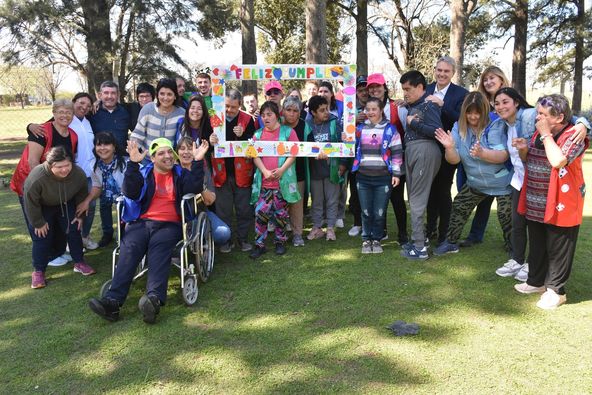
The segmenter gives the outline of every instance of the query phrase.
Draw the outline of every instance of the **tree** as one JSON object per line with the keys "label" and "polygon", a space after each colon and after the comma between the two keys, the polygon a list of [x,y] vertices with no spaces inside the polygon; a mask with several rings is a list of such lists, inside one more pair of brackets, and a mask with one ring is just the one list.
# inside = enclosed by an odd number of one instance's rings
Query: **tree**
{"label": "tree", "polygon": [[327,24],[325,19],[327,7],[327,0],[310,0],[306,2],[306,9],[305,13],[306,17],[306,63],[319,64],[327,63],[328,59],[327,36]]}
{"label": "tree", "polygon": [[[419,68],[415,61],[422,52],[428,53],[428,49],[416,45],[416,39],[413,29],[418,28],[424,32],[436,21],[440,19],[438,16],[446,6],[444,2],[425,0],[395,0],[391,2],[379,1],[373,4],[373,15],[368,18],[370,31],[377,37],[385,49],[389,58],[399,73],[403,73],[406,69]],[[431,53],[432,58],[436,58],[441,53]],[[399,54],[403,60],[399,60]]]}
{"label": "tree", "polygon": [[28,99],[32,92],[36,91],[38,87],[38,79],[39,71],[40,70],[21,66],[4,66],[0,71],[0,85],[12,94],[13,94],[23,109],[27,103]]}
{"label": "tree", "polygon": [[553,81],[558,83],[563,94],[566,82],[571,81],[573,85],[572,109],[577,113],[581,110],[582,93],[583,65],[584,60],[592,55],[591,37],[592,19],[590,13],[585,12],[583,0],[562,0],[558,1],[541,0],[534,2],[531,11],[531,18],[533,22],[531,28],[536,38],[531,45],[531,56],[536,59],[537,65],[540,72],[537,80],[541,82]]}
{"label": "tree", "polygon": [[451,16],[450,33],[450,55],[455,60],[457,67],[457,71],[453,78],[453,82],[458,85],[463,85],[463,78],[464,58],[467,24],[470,17],[477,7],[477,0],[451,0],[450,3]]}
{"label": "tree", "polygon": [[42,68],[39,73],[39,84],[42,89],[48,94],[52,101],[56,101],[57,92],[60,86],[64,81],[66,77],[66,73],[64,69],[58,66],[54,65],[49,65],[49,66]]}
{"label": "tree", "polygon": [[[243,64],[256,64],[257,62],[256,42],[254,28],[254,0],[241,0],[240,13],[240,19],[242,43],[242,60]],[[242,86],[244,92],[257,92],[257,81],[243,81]]]}
{"label": "tree", "polygon": [[204,0],[72,0],[60,2],[49,0],[6,0],[0,7],[0,31],[9,44],[2,52],[3,58],[11,64],[32,60],[46,64],[63,64],[86,76],[91,93],[95,91],[103,80],[117,78],[123,88],[132,77],[147,78],[158,72],[172,72],[166,64],[170,63],[186,67],[177,49],[170,43],[175,36],[193,39],[191,33],[197,32],[207,39],[221,39],[227,32],[238,28],[238,23],[232,17],[232,0],[222,0],[215,2]]}
{"label": "tree", "polygon": [[368,1],[366,0],[351,1],[348,3],[341,2],[334,0],[330,0],[329,3],[341,8],[344,10],[354,19],[356,27],[356,55],[357,75],[368,75]]}

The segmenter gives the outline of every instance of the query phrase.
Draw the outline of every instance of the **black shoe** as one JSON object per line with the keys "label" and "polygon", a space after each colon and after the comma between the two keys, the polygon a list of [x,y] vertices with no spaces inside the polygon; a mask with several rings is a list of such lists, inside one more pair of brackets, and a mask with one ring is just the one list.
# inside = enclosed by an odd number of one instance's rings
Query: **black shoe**
{"label": "black shoe", "polygon": [[119,302],[113,299],[105,298],[100,299],[92,298],[88,304],[91,310],[98,315],[107,320],[113,322],[119,320],[120,309]]}
{"label": "black shoe", "polygon": [[156,295],[144,295],[140,298],[138,306],[143,315],[143,321],[149,324],[154,324],[157,316],[160,310],[160,301]]}
{"label": "black shoe", "polygon": [[265,246],[261,247],[256,245],[251,252],[249,256],[252,259],[257,259],[262,255],[267,252]]}
{"label": "black shoe", "polygon": [[286,248],[284,244],[285,243],[276,243],[275,246],[275,253],[278,255],[284,255],[286,252]]}
{"label": "black shoe", "polygon": [[460,240],[459,246],[465,248],[473,246],[476,244],[479,244],[483,242],[479,241],[478,241],[470,239],[465,239],[461,241]]}
{"label": "black shoe", "polygon": [[110,244],[113,239],[113,236],[111,235],[103,235],[101,239],[100,239],[98,243],[98,247],[101,248],[106,246]]}

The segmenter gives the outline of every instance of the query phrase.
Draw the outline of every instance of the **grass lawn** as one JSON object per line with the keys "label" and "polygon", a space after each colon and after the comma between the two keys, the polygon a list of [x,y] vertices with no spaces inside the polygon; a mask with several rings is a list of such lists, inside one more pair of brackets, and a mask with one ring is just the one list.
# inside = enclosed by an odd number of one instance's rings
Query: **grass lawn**
{"label": "grass lawn", "polygon": [[[200,287],[200,298],[194,307],[183,306],[176,271],[171,277],[168,302],[154,327],[144,324],[136,307],[146,280],[134,283],[120,321],[112,325],[91,313],[86,304],[110,276],[110,250],[94,251],[85,256],[100,273],[86,278],[72,272],[72,265],[48,269],[49,287],[39,290],[30,289],[31,249],[17,198],[8,188],[0,188],[0,251],[4,251],[0,260],[0,393],[355,393],[592,393],[592,273],[590,269],[592,201],[587,197],[586,218],[580,232],[573,272],[567,288],[568,304],[550,313],[535,308],[536,296],[522,296],[511,289],[515,281],[498,277],[493,271],[506,260],[496,216],[492,214],[485,243],[453,255],[414,263],[401,258],[391,236],[382,255],[361,256],[359,239],[347,237],[348,226],[337,234],[338,242],[315,241],[302,248],[289,247],[288,254],[278,258],[272,253],[253,263],[245,253],[217,254],[212,280]],[[395,338],[385,327],[397,319],[420,324],[419,336]],[[585,172],[592,175],[592,157],[587,153]],[[392,212],[388,224],[394,229]]]}

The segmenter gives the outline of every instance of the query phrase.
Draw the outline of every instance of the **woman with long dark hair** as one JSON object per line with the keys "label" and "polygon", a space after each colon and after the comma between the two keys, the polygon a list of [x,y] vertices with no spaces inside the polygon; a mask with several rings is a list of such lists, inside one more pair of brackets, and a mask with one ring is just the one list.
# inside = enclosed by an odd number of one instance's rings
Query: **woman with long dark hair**
{"label": "woman with long dark hair", "polygon": [[176,145],[182,137],[189,137],[194,141],[199,142],[202,138],[209,142],[209,138],[213,131],[211,125],[206,103],[204,99],[201,95],[195,95],[190,98],[184,117],[180,119],[177,124],[177,132],[175,140]]}

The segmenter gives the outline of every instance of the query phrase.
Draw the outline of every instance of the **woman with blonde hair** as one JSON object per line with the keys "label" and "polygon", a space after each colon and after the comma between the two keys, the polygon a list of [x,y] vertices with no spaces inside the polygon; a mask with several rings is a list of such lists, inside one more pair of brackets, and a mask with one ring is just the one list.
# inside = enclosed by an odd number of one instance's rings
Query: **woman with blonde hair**
{"label": "woman with blonde hair", "polygon": [[480,77],[478,89],[488,100],[490,104],[491,111],[494,115],[493,108],[494,96],[497,91],[503,87],[511,86],[510,82],[503,72],[498,66],[490,65],[483,70]]}
{"label": "woman with blonde hair", "polygon": [[462,163],[467,176],[467,181],[454,199],[450,223],[446,240],[434,250],[434,255],[459,252],[459,248],[457,242],[464,226],[474,208],[487,197],[492,196],[497,199],[498,209],[498,217],[503,233],[505,243],[509,248],[512,221],[511,210],[511,194],[510,181],[513,173],[503,163],[510,157],[504,143],[506,138],[503,133],[487,133],[487,127],[489,123],[489,104],[486,97],[481,92],[471,92],[466,97],[461,108],[459,121],[455,123],[452,132],[446,132],[441,129],[436,129],[436,139],[445,147],[445,158],[449,163],[454,164]]}

